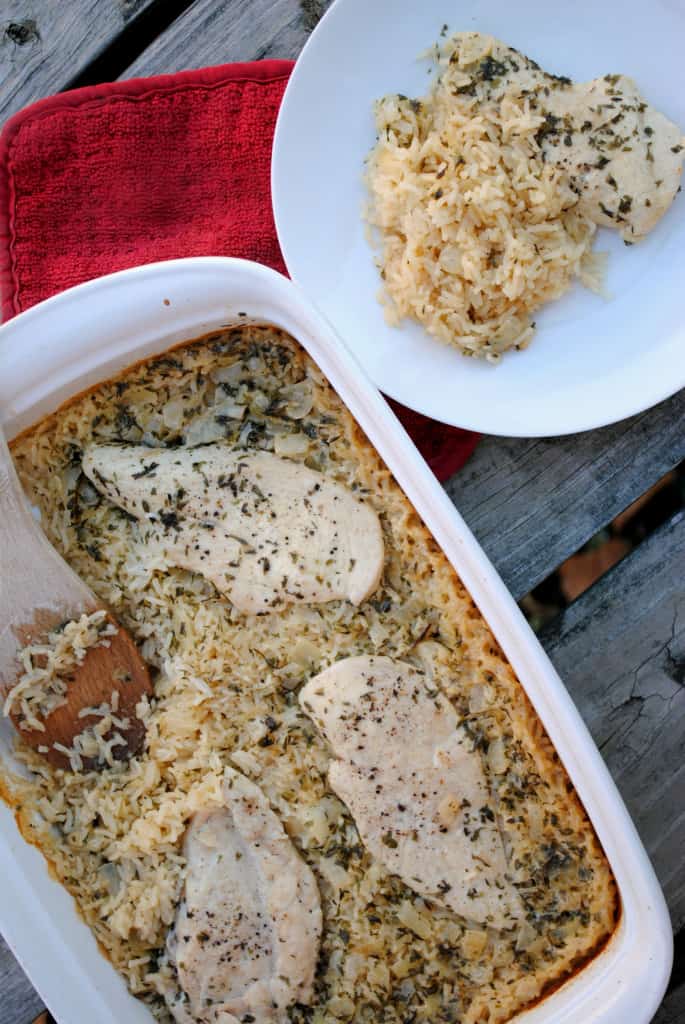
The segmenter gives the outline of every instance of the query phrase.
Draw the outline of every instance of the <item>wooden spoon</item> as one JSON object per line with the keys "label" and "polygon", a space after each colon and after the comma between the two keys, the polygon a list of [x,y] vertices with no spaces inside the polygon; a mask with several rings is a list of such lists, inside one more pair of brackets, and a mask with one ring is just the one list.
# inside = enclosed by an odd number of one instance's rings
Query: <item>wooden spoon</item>
{"label": "wooden spoon", "polygon": [[[45,643],[49,632],[68,622],[105,607],[53,548],[35,519],[20,484],[4,437],[0,429],[0,694],[6,695],[16,682],[22,671],[17,656],[28,643]],[[141,751],[146,727],[136,715],[136,706],[143,695],[152,693],[148,670],[130,636],[107,611],[107,618],[118,630],[109,639],[109,646],[92,646],[70,676],[65,702],[42,721],[46,731],[20,729],[21,716],[14,712],[10,716],[24,741],[35,748],[48,748],[44,755],[55,767],[69,767],[69,757],[54,749],[54,742],[71,749],[75,737],[87,727],[102,720],[96,716],[78,717],[82,709],[110,703],[113,691],[120,693],[117,717],[130,719],[127,730],[117,729],[127,744],[111,748],[115,757],[122,760]],[[93,761],[84,759],[84,767],[93,767]]]}

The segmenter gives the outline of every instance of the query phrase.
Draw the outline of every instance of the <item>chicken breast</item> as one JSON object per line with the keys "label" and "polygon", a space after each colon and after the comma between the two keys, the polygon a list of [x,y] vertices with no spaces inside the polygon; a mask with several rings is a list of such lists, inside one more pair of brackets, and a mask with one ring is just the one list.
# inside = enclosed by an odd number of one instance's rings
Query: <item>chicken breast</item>
{"label": "chicken breast", "polygon": [[330,787],[347,804],[367,849],[383,864],[417,892],[467,918],[502,930],[513,926],[524,914],[521,900],[507,876],[505,853],[481,760],[450,702],[437,688],[431,689],[424,675],[407,664],[385,657],[360,656],[341,660],[309,681],[300,693],[300,704],[326,736],[335,757],[329,768]]}
{"label": "chicken breast", "polygon": [[614,73],[583,83],[573,83],[569,78],[547,73],[535,61],[486,34],[466,32],[456,34],[455,62],[462,73],[460,92],[475,96],[482,104],[506,100],[512,135],[516,136],[516,119],[536,118],[538,125],[536,136],[544,161],[560,166],[568,175],[584,215],[597,224],[617,229],[626,242],[637,241],[650,231],[669,208],[679,188],[685,154],[685,139],[680,128],[645,100],[632,78]]}
{"label": "chicken breast", "polygon": [[319,892],[312,872],[298,854],[260,789],[238,772],[227,769],[226,807],[197,813],[187,831],[184,848],[187,864],[184,898],[168,943],[169,958],[176,970],[180,991],[167,996],[170,1010],[178,1024],[233,1024],[248,1020],[278,1024],[288,1021],[287,1006],[310,1001],[322,926]]}
{"label": "chicken breast", "polygon": [[290,602],[321,603],[345,598],[358,605],[376,589],[383,569],[384,547],[380,522],[377,513],[348,489],[301,464],[266,452],[240,452],[220,444],[184,449],[162,449],[112,444],[91,446],[84,454],[83,471],[108,499],[148,525],[145,542],[162,548],[167,563],[203,574],[243,612],[261,613]]}
{"label": "chicken breast", "polygon": [[555,163],[567,172],[580,195],[580,207],[584,214],[599,225],[617,229],[626,243],[637,241],[648,233],[668,210],[680,186],[685,147],[685,140],[679,127],[645,101],[632,78],[620,75],[608,75],[603,78],[558,90],[547,100],[549,117],[545,123],[552,129],[544,134],[542,147],[548,161]]}

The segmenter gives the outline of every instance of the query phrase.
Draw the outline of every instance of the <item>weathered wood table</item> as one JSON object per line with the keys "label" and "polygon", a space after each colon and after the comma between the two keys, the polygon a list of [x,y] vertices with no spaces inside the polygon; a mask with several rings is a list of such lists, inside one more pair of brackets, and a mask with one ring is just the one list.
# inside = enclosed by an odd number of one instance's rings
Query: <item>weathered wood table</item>
{"label": "weathered wood table", "polygon": [[[683,1024],[685,1017],[685,594],[685,514],[679,511],[544,629],[541,639],[587,722],[637,824],[666,893],[676,936],[676,962],[669,992],[654,1021],[658,1024]],[[449,481],[446,488],[515,596],[521,597],[685,457],[685,392],[651,410],[612,427],[568,438],[533,441],[486,437],[467,466]],[[0,0],[0,123],[25,104],[65,88],[123,77],[151,75],[214,64],[271,57],[295,58],[328,3],[317,0]],[[0,939],[0,1024],[30,1024],[42,1013],[42,1002]]]}

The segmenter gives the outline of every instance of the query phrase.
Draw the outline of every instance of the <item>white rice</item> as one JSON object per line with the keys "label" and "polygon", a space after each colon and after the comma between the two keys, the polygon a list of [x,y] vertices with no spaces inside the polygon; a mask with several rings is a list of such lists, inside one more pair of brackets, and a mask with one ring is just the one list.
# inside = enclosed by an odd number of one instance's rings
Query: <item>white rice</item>
{"label": "white rice", "polygon": [[[482,96],[458,92],[470,78],[462,69],[485,56],[491,37],[460,33],[437,51],[442,72],[428,95],[419,100],[391,94],[378,101],[375,110],[378,141],[369,158],[366,178],[370,196],[366,212],[372,241],[377,244],[383,288],[380,296],[388,323],[397,325],[405,316],[419,321],[431,335],[469,355],[496,361],[507,349],[527,347],[534,333],[533,310],[565,293],[575,278],[600,291],[604,257],[590,252],[597,226],[578,210],[578,197],[567,175],[556,166],[544,163],[536,135],[545,119],[533,111],[526,95],[512,90],[485,102]],[[474,53],[474,44],[487,49]]]}
{"label": "white rice", "polygon": [[90,614],[83,613],[78,620],[71,621],[49,633],[43,643],[31,642],[20,651],[18,658],[21,668],[21,674],[6,696],[3,707],[4,716],[15,715],[22,730],[45,732],[44,720],[58,708],[66,704],[69,681],[75,669],[82,664],[89,649],[98,646],[109,646],[111,637],[117,633],[117,627],[108,621],[106,610],[99,610]]}

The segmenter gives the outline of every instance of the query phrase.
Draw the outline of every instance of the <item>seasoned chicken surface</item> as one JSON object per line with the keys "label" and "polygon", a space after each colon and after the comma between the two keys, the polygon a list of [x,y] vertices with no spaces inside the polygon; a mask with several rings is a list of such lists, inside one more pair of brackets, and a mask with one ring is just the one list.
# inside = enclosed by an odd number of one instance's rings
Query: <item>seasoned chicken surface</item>
{"label": "seasoned chicken surface", "polygon": [[[611,75],[551,94],[550,110],[558,119],[556,132],[549,135],[542,148],[548,159],[566,170],[580,192],[580,209],[597,224],[618,229],[625,242],[637,241],[648,233],[668,210],[680,186],[685,140],[679,128],[651,105],[646,103],[632,78],[620,75]],[[574,142],[570,150],[565,141],[569,136]]]}
{"label": "seasoned chicken surface", "polygon": [[291,602],[321,603],[344,598],[358,605],[377,587],[383,567],[384,549],[380,521],[375,511],[342,485],[301,464],[266,452],[244,452],[219,444],[188,448],[168,449],[108,444],[91,446],[84,454],[83,471],[107,498],[147,525],[146,543],[162,549],[166,562],[204,575],[243,612],[261,613]]}
{"label": "seasoned chicken surface", "polygon": [[685,149],[685,139],[680,128],[646,101],[631,78],[618,74],[609,74],[585,83],[575,83],[566,77],[549,74],[517,50],[485,34],[465,32],[456,34],[450,42],[456,44],[454,62],[463,73],[458,91],[477,96],[481,103],[505,102],[513,139],[517,135],[517,121],[523,126],[533,117],[539,125],[536,136],[544,161],[556,164],[568,173],[582,212],[597,224],[617,229],[626,242],[638,240],[649,232],[669,208],[680,186]]}
{"label": "seasoned chicken surface", "polygon": [[300,703],[328,739],[334,755],[329,771],[330,786],[350,809],[362,839],[371,853],[417,892],[471,920],[500,929],[512,927],[523,915],[521,900],[507,877],[506,856],[480,758],[448,699],[411,665],[385,657],[360,656],[341,660],[311,679],[300,693]]}
{"label": "seasoned chicken surface", "polygon": [[233,1024],[248,1020],[278,1024],[288,1020],[287,1008],[295,1002],[307,1003],[311,996],[322,924],[319,896],[315,878],[294,847],[260,789],[238,772],[228,769],[225,807],[196,814],[188,830],[184,848],[187,864],[184,898],[168,943],[170,959],[176,969],[180,991],[167,996],[170,1009],[178,1024]]}

